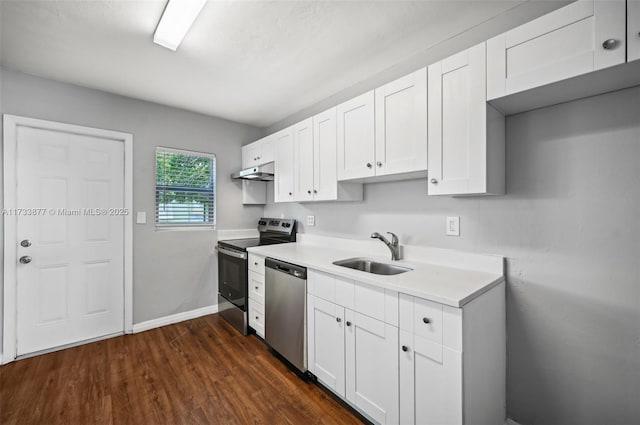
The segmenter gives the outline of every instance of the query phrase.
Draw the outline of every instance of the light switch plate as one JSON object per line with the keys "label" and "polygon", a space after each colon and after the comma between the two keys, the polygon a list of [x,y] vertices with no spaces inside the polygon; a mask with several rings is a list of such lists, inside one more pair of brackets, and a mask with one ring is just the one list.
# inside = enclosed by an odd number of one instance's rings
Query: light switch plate
{"label": "light switch plate", "polygon": [[137,212],[136,219],[136,223],[139,224],[146,224],[146,212]]}
{"label": "light switch plate", "polygon": [[315,226],[315,216],[309,215],[311,216],[307,216],[307,225],[310,226]]}
{"label": "light switch plate", "polygon": [[460,236],[460,217],[458,216],[448,216],[446,219],[446,234],[450,236]]}

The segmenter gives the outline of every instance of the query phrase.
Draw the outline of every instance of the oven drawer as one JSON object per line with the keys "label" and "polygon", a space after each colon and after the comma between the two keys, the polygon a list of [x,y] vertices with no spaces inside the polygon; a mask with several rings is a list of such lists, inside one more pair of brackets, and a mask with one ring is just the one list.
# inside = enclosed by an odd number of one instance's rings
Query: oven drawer
{"label": "oven drawer", "polygon": [[257,335],[264,338],[264,318],[265,316],[264,305],[257,302],[253,300],[249,300],[249,326],[255,330]]}
{"label": "oven drawer", "polygon": [[265,257],[250,253],[248,257],[248,268],[249,270],[264,276],[265,272]]}
{"label": "oven drawer", "polygon": [[264,300],[265,294],[264,290],[265,276],[249,270],[248,288],[249,286],[249,298],[263,305],[264,305]]}

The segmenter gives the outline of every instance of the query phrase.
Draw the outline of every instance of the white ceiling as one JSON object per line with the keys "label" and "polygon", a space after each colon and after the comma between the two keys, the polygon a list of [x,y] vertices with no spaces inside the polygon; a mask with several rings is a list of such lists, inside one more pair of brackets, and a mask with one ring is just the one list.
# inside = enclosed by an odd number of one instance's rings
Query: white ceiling
{"label": "white ceiling", "polygon": [[267,126],[384,70],[424,49],[521,4],[521,0],[473,1],[209,1],[176,52],[155,45],[152,41],[154,31],[165,5],[165,0],[132,1],[128,0],[97,1],[87,0],[10,1],[2,0],[0,61],[3,66],[40,76],[195,111],[257,126]]}

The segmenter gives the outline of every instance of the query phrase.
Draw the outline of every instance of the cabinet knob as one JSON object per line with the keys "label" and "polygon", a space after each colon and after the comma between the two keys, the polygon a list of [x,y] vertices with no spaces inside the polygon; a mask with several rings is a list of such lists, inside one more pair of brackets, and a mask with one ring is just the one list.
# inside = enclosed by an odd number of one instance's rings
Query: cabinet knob
{"label": "cabinet knob", "polygon": [[347,327],[351,326],[352,323],[349,321],[347,321],[346,324],[346,326],[349,326]]}
{"label": "cabinet knob", "polygon": [[24,247],[26,248],[31,246],[33,244],[27,239],[20,241],[20,246]]}
{"label": "cabinet knob", "polygon": [[314,190],[313,193],[316,194],[318,193],[317,190]]}
{"label": "cabinet knob", "polygon": [[33,259],[29,256],[23,256],[19,258],[19,262],[22,264],[29,264],[32,260]]}
{"label": "cabinet knob", "polygon": [[257,266],[258,266],[258,262],[254,262],[254,265]]}
{"label": "cabinet knob", "polygon": [[380,161],[378,161],[377,164],[378,167],[382,167],[382,162]]}
{"label": "cabinet knob", "polygon": [[336,321],[339,323],[343,320],[339,317],[336,317]]}
{"label": "cabinet knob", "polygon": [[290,195],[288,196],[292,196],[292,192],[287,193]]}
{"label": "cabinet knob", "polygon": [[367,168],[372,168],[372,164],[370,163],[368,163],[366,164]]}
{"label": "cabinet knob", "polygon": [[437,184],[438,182],[438,180],[434,178],[433,178],[429,181],[433,184]]}
{"label": "cabinet knob", "polygon": [[602,45],[605,50],[612,50],[616,48],[618,44],[618,40],[614,39],[608,39],[604,41]]}
{"label": "cabinet knob", "polygon": [[425,317],[422,319],[425,324],[427,324],[431,323],[431,320],[429,318]]}
{"label": "cabinet knob", "polygon": [[405,352],[407,352],[408,351],[408,347],[405,345],[402,346],[402,351]]}
{"label": "cabinet knob", "polygon": [[260,288],[257,286],[255,286],[255,290],[258,290]]}
{"label": "cabinet knob", "polygon": [[260,160],[260,156],[258,156],[257,159]]}
{"label": "cabinet knob", "polygon": [[306,191],[309,193],[307,194],[311,194],[312,193],[311,190]]}
{"label": "cabinet knob", "polygon": [[255,320],[259,320],[259,316],[255,316]]}

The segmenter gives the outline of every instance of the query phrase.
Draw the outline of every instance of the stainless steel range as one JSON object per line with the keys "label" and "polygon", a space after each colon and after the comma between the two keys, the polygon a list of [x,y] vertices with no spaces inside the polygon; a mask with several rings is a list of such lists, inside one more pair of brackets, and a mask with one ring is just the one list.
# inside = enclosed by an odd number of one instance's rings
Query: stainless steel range
{"label": "stainless steel range", "polygon": [[219,240],[216,248],[218,255],[218,272],[219,284],[218,303],[220,315],[246,336],[248,333],[248,318],[247,314],[248,298],[248,257],[247,248],[251,247],[283,243],[296,242],[296,221],[292,219],[261,218],[258,223],[259,238],[238,239],[230,240]]}

